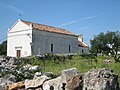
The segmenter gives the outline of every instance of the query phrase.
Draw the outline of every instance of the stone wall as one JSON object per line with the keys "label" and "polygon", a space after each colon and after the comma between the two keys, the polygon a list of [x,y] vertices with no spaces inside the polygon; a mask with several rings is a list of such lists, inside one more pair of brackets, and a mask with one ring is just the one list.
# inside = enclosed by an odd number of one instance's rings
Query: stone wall
{"label": "stone wall", "polygon": [[49,79],[51,78],[47,76],[44,74],[40,74],[37,78],[37,76],[31,80],[25,80],[25,83],[21,82],[10,84],[6,87],[9,88],[6,90],[119,90],[118,77],[112,70],[103,68],[104,69],[92,69],[89,71],[83,74],[81,74],[76,68],[72,68],[70,69],[64,70],[61,72],[61,76],[58,77],[53,79]]}

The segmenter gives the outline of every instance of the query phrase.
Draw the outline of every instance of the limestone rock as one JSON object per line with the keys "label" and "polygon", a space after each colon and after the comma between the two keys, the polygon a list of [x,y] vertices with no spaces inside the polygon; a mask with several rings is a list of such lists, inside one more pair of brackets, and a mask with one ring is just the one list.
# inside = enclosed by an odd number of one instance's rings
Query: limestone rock
{"label": "limestone rock", "polygon": [[36,65],[37,66],[33,66],[29,64],[28,64],[24,66],[23,67],[24,70],[35,71],[41,71],[41,67],[40,67]]}
{"label": "limestone rock", "polygon": [[83,80],[82,75],[73,75],[75,76],[71,76],[67,81],[66,85],[65,90],[82,90],[83,86]]}
{"label": "limestone rock", "polygon": [[44,74],[52,79],[58,77],[52,72],[45,72]]}
{"label": "limestone rock", "polygon": [[16,77],[15,76],[11,74],[8,74],[6,75],[2,78],[0,78],[0,83],[4,83],[8,84],[13,83],[16,81]]}
{"label": "limestone rock", "polygon": [[0,90],[6,90],[7,88],[7,87],[6,83],[1,83],[0,86]]}
{"label": "limestone rock", "polygon": [[112,70],[108,69],[93,69],[91,70],[86,73],[85,72],[83,86],[83,90],[119,90],[118,80],[118,76],[114,74]]}
{"label": "limestone rock", "polygon": [[28,69],[32,71],[35,70],[40,70],[42,69],[38,66],[32,66]]}
{"label": "limestone rock", "polygon": [[24,71],[25,70],[29,70],[30,66],[31,67],[33,66],[29,64],[25,64],[27,65],[23,66]]}
{"label": "limestone rock", "polygon": [[17,62],[16,58],[12,57],[11,57],[8,62],[8,65],[16,65],[17,63]]}
{"label": "limestone rock", "polygon": [[63,84],[61,82],[61,77],[57,77],[57,78],[46,81],[43,85],[43,90],[63,90],[62,87],[63,89]]}
{"label": "limestone rock", "polygon": [[5,67],[2,65],[0,65],[0,72],[4,72],[5,71]]}
{"label": "limestone rock", "polygon": [[6,86],[9,84],[14,83],[16,81],[16,77],[13,75],[11,74],[7,74],[9,75],[6,75],[2,78],[0,78],[0,90],[6,90]]}
{"label": "limestone rock", "polygon": [[42,76],[35,78],[37,79],[29,80],[25,80],[25,89],[35,89],[42,86],[42,85],[45,81],[49,79],[47,76],[43,75]]}
{"label": "limestone rock", "polygon": [[36,72],[34,75],[34,79],[36,79],[36,78],[41,76],[43,74],[40,72]]}
{"label": "limestone rock", "polygon": [[17,90],[25,87],[25,86],[24,82],[16,82],[18,83],[14,83],[7,86],[9,88],[6,90]]}
{"label": "limestone rock", "polygon": [[76,68],[70,68],[72,69],[63,70],[61,73],[61,77],[62,83],[66,83],[69,77],[71,76],[80,74]]}

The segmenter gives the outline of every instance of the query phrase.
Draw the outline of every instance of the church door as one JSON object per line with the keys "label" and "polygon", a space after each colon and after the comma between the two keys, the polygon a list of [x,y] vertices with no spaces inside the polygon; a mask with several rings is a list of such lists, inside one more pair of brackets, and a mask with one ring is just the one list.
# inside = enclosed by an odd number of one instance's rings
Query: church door
{"label": "church door", "polygon": [[18,58],[21,57],[21,50],[17,50],[16,53],[16,55]]}

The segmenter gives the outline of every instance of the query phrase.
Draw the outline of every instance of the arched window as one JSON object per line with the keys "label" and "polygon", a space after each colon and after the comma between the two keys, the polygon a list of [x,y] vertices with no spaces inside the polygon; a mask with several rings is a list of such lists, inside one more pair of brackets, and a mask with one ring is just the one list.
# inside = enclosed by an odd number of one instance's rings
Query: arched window
{"label": "arched window", "polygon": [[69,52],[71,52],[71,46],[69,44]]}
{"label": "arched window", "polygon": [[82,49],[82,53],[84,53],[84,49]]}
{"label": "arched window", "polygon": [[51,44],[51,52],[53,52],[53,44]]}

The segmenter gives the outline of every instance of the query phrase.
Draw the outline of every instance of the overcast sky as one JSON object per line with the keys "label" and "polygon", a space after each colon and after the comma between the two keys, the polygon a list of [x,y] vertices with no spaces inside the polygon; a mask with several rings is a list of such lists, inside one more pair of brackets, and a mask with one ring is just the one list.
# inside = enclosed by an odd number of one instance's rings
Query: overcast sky
{"label": "overcast sky", "polygon": [[21,19],[28,21],[36,22],[38,23],[52,26],[66,29],[74,33],[75,34],[83,34],[84,40],[88,45],[90,45],[89,42],[93,37],[95,35],[99,34],[100,32],[115,31],[120,31],[120,0],[0,0],[0,43],[7,38],[7,30],[14,24],[16,20]]}

